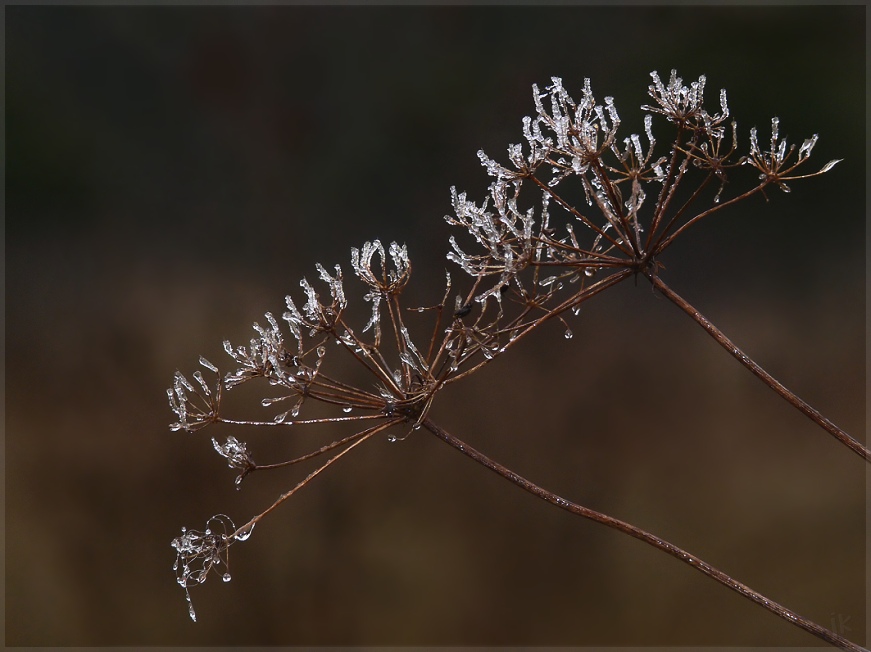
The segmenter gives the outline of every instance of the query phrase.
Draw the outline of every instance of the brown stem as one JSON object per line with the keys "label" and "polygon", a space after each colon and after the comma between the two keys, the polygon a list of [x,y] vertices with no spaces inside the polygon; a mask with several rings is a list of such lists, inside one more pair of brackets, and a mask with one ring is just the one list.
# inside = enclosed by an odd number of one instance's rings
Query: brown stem
{"label": "brown stem", "polygon": [[743,365],[779,395],[822,428],[831,434],[840,442],[871,463],[871,451],[860,442],[849,435],[783,385],[767,372],[740,349],[694,307],[677,294],[656,275],[649,272],[644,273],[656,288],[697,322],[722,346]]}
{"label": "brown stem", "polygon": [[[655,255],[659,254],[687,229],[700,220],[714,213],[743,200],[763,190],[769,182],[766,180],[753,188],[727,201],[718,204],[694,216],[672,233],[668,235],[668,229],[664,230],[658,237],[656,244],[649,249]],[[669,228],[674,225],[674,220],[669,224]]]}
{"label": "brown stem", "polygon": [[858,652],[867,650],[837,634],[801,616],[768,598],[686,551],[642,529],[615,518],[567,500],[535,484],[491,459],[479,451],[455,437],[427,418],[421,423],[427,430],[467,456],[532,494],[571,513],[597,522],[640,540],[676,558],[702,573],[761,606],[794,625],[841,649]]}

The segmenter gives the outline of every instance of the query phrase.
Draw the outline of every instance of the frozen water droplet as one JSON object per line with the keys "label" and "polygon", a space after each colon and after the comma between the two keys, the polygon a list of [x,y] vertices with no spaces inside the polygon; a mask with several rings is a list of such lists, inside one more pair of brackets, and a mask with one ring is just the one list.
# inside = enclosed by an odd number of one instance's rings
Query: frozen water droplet
{"label": "frozen water droplet", "polygon": [[352,406],[348,405],[345,405],[342,409],[344,413],[350,413],[352,410]]}
{"label": "frozen water droplet", "polygon": [[321,358],[325,355],[326,351],[326,348],[322,345],[317,348],[317,355],[320,359]]}
{"label": "frozen water droplet", "polygon": [[396,436],[391,434],[387,437],[387,441],[391,443],[395,443],[397,441],[397,437]]}
{"label": "frozen water droplet", "polygon": [[573,334],[571,330],[569,329],[567,329],[564,336],[565,336],[566,339],[571,339],[573,336]]}
{"label": "frozen water droplet", "polygon": [[248,526],[243,528],[234,536],[237,541],[246,541],[251,535],[256,524],[257,523],[253,523]]}
{"label": "frozen water droplet", "polygon": [[222,575],[222,580],[225,582],[229,582],[231,579],[231,575],[228,573],[224,573],[223,577]]}
{"label": "frozen water droplet", "polygon": [[189,607],[188,609],[190,617],[192,621],[196,622],[196,616],[195,611],[193,607],[189,601]]}
{"label": "frozen water droplet", "polygon": [[206,359],[200,355],[199,361],[201,365],[207,368],[216,373],[218,373],[218,368]]}

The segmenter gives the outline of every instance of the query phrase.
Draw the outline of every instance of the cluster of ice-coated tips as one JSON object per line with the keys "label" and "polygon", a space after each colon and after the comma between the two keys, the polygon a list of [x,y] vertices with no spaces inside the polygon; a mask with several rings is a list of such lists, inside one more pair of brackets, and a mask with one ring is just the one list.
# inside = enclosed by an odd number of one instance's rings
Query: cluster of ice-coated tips
{"label": "cluster of ice-coated tips", "polygon": [[[673,69],[666,84],[654,70],[649,92],[654,104],[641,106],[645,111],[643,135],[633,134],[619,140],[620,119],[612,97],[597,102],[588,79],[583,82],[580,100],[574,100],[558,77],[543,92],[533,86],[534,116],[523,118],[524,145],[510,144],[506,165],[479,151],[478,156],[493,180],[487,197],[480,205],[452,187],[451,192],[453,213],[444,218],[471,238],[472,247],[451,236],[448,259],[477,279],[493,276],[495,283],[479,285],[478,301],[499,296],[505,286],[517,287],[522,294],[531,286],[519,276],[528,267],[564,270],[547,278],[569,281],[610,270],[651,268],[655,259],[685,228],[718,209],[731,169],[746,163],[761,171],[756,188],[740,190],[733,198],[744,199],[772,183],[788,192],[784,180],[804,177],[794,175],[795,168],[805,162],[818,139],[816,135],[804,142],[792,163],[788,160],[794,149],[778,138],[779,120],[773,119],[770,150],[760,149],[755,128],[750,131],[750,153],[738,156],[737,125],[733,120],[731,146],[725,140],[730,113],[725,89],[720,91],[718,111],[705,108],[705,76],[686,85]],[[657,152],[653,128],[654,115],[664,116],[672,125],[674,137],[668,150]],[[679,185],[696,184],[687,201],[674,202]],[[720,187],[712,197],[701,192],[712,178]],[[586,207],[570,199],[582,190]],[[838,161],[832,161],[813,175],[828,171]],[[533,196],[524,196],[521,190],[534,185]],[[651,195],[657,201],[647,210]]]}
{"label": "cluster of ice-coated tips", "polygon": [[795,148],[794,144],[788,146],[786,139],[779,139],[779,118],[773,117],[771,124],[771,135],[770,146],[768,150],[763,150],[759,147],[756,127],[750,130],[750,152],[744,161],[759,170],[759,180],[774,182],[785,192],[790,192],[790,188],[783,181],[805,178],[824,173],[833,168],[841,159],[831,160],[821,168],[819,172],[803,175],[792,175],[793,171],[800,165],[808,159],[818,140],[817,133],[803,142],[794,161],[790,160]]}
{"label": "cluster of ice-coated tips", "polygon": [[189,587],[205,582],[209,573],[214,570],[219,573],[224,581],[231,581],[228,566],[228,550],[232,540],[232,536],[236,529],[231,519],[225,515],[219,514],[209,518],[204,531],[192,530],[183,527],[181,536],[173,539],[171,546],[176,550],[176,559],[172,567],[177,573],[177,581],[184,588],[190,617],[195,621],[196,616],[189,593]]}

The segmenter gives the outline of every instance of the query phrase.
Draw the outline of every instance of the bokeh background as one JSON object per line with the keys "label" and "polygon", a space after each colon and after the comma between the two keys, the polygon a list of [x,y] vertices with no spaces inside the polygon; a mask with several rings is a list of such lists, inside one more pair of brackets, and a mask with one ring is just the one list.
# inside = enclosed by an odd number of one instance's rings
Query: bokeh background
{"label": "bokeh background", "polygon": [[[6,18],[6,645],[814,645],[817,641],[661,553],[536,500],[422,432],[394,444],[381,437],[345,459],[262,523],[248,542],[233,547],[230,584],[213,580],[191,591],[200,622],[191,623],[172,569],[171,538],[220,511],[243,523],[296,481],[294,473],[252,476],[239,491],[208,439],[227,432],[170,433],[165,391],[175,370],[194,371],[199,354],[223,363],[221,340],[248,341],[251,323],[276,310],[317,263],[348,265],[349,249],[375,237],[408,243],[415,269],[413,292],[424,302],[441,297],[451,184],[480,200],[489,182],[475,155],[479,147],[500,158],[532,110],[531,85],[559,75],[573,91],[589,76],[596,96],[614,95],[626,133],[639,131],[650,71],[677,68],[686,81],[706,73],[711,104],[725,86],[744,150],[751,125],[766,133],[774,114],[793,143],[819,132],[815,169],[834,157],[846,159],[831,173],[749,201],[698,226],[668,252],[663,277],[781,380],[853,435],[864,436],[865,7],[843,7],[53,7],[8,6]],[[572,323],[572,341],[555,325],[441,397],[432,414],[448,429],[517,471],[566,497],[654,531],[802,614],[862,642],[866,617],[864,464],[763,386],[646,283],[627,283],[590,303]],[[244,433],[259,462],[332,437],[327,430],[302,434]]]}

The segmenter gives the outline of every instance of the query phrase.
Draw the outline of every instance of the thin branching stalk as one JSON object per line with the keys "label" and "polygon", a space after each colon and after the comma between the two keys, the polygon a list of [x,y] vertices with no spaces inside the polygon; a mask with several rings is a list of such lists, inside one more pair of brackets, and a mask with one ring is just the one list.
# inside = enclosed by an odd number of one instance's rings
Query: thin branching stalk
{"label": "thin branching stalk", "polygon": [[767,372],[736,345],[720,330],[694,307],[668,286],[659,276],[648,273],[646,275],[655,288],[686,313],[747,369],[790,404],[859,456],[871,464],[871,451],[795,394]]}
{"label": "thin branching stalk", "polygon": [[[310,473],[290,490],[282,494],[268,507],[234,532],[232,538],[249,533],[257,523],[333,464],[356,447],[380,432],[384,431],[397,424],[398,420],[392,420],[373,427],[348,439],[355,439],[345,448],[330,458],[322,465]],[[322,453],[335,447],[327,445],[317,452]],[[309,458],[314,456],[310,454]]]}
{"label": "thin branching stalk", "polygon": [[446,431],[431,420],[427,419],[422,423],[425,429],[463,454],[533,495],[573,514],[596,522],[633,537],[666,553],[766,609],[784,620],[841,649],[855,652],[868,651],[834,632],[807,619],[736,580],[698,557],[659,537],[627,522],[570,501],[541,487],[488,457],[484,454]]}
{"label": "thin branching stalk", "polygon": [[[833,160],[813,174],[794,174],[809,157],[818,137],[807,138],[797,151],[779,136],[779,118],[772,119],[770,147],[763,149],[751,128],[749,154],[737,158],[737,123],[731,122],[731,148],[725,138],[728,113],[725,90],[720,91],[720,111],[713,114],[703,107],[704,75],[687,87],[674,70],[665,84],[654,71],[644,128],[648,147],[636,133],[618,143],[619,118],[612,97],[598,104],[586,79],[579,102],[571,98],[558,77],[542,92],[532,86],[537,115],[523,119],[525,144],[508,147],[511,169],[478,152],[479,159],[494,179],[481,205],[451,188],[452,214],[445,217],[476,249],[472,252],[451,235],[448,259],[467,275],[467,283],[456,290],[447,271],[442,301],[426,308],[405,307],[400,296],[412,273],[406,246],[374,240],[351,250],[351,268],[365,288],[363,299],[371,305],[371,319],[359,330],[352,325],[341,266],[315,268],[330,294],[326,300],[305,277],[299,282],[306,299],[300,308],[288,294],[284,330],[270,312],[248,347],[223,343],[236,368],[225,374],[202,356],[199,361],[206,372],[195,370],[192,381],[177,371],[166,394],[177,421],[170,428],[193,433],[212,425],[294,427],[356,425],[357,431],[312,444],[310,450],[284,461],[256,464],[247,443],[228,435],[223,444],[212,438],[213,447],[238,474],[236,486],[254,472],[282,470],[330,453],[330,458],[239,529],[224,513],[209,518],[203,531],[185,529],[173,542],[177,582],[184,588],[190,616],[195,619],[188,588],[204,582],[213,571],[229,582],[228,550],[235,542],[247,540],[256,524],[350,451],[379,433],[399,426],[405,435],[388,434],[388,441],[398,441],[423,428],[523,489],[578,516],[591,519],[654,546],[817,637],[848,651],[862,648],[778,604],[680,548],[633,525],[568,501],[530,482],[447,433],[427,417],[441,389],[476,372],[538,328],[557,319],[567,340],[573,337],[568,321],[584,302],[641,273],[756,376],[855,453],[870,461],[869,450],[795,395],[736,347],[725,335],[659,278],[660,257],[687,229],[713,214],[775,186],[788,193],[785,182],[825,174],[839,161]],[[224,397],[232,388],[254,381],[270,387],[260,406],[290,405],[264,419],[239,418],[231,414]],[[676,134],[665,156],[655,157],[654,114],[668,119]],[[364,384],[341,380],[343,368],[323,364],[336,355],[348,356],[370,376]],[[720,202],[729,173],[740,166],[753,169],[756,179]],[[310,401],[346,416],[299,416]],[[721,184],[709,207],[699,206],[715,177]],[[581,189],[589,209],[580,210],[566,199]],[[530,203],[520,192],[525,188],[537,194]],[[428,341],[417,339],[420,330],[430,333]],[[649,190],[656,204],[645,204]]]}

